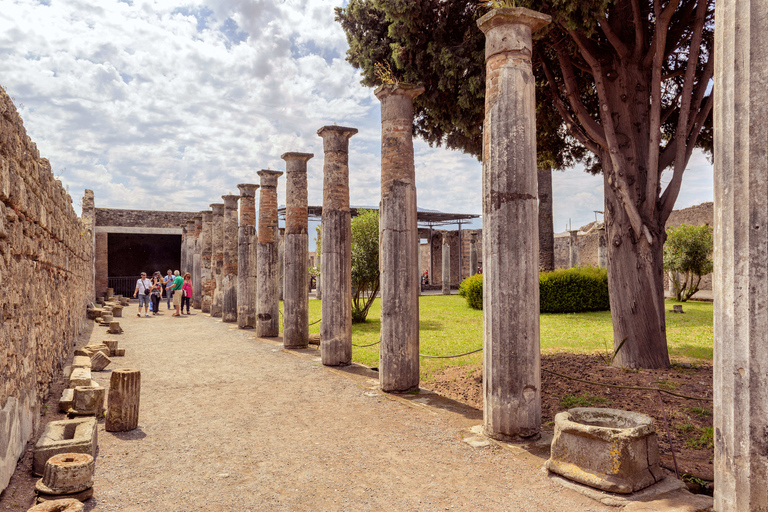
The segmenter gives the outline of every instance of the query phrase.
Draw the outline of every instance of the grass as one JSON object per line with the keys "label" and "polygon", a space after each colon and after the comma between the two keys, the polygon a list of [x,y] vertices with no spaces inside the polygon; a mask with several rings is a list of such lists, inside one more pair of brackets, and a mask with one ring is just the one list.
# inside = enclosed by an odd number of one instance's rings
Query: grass
{"label": "grass", "polygon": [[610,404],[610,400],[600,396],[593,395],[587,392],[584,392],[580,395],[565,395],[560,401],[560,407],[564,409],[570,409],[576,407],[589,407],[595,405],[601,404],[605,405]]}
{"label": "grass", "polygon": [[686,447],[694,449],[705,449],[703,448],[712,449],[714,446],[713,431],[713,427],[704,427],[702,428],[696,428],[693,436],[689,437],[686,441]]}
{"label": "grass", "polygon": [[[428,295],[420,297],[420,353],[432,355],[452,355],[472,351],[482,347],[482,311],[469,308],[464,299],[456,295]],[[612,328],[610,311],[571,314],[541,314],[540,319],[542,353],[568,352],[573,353],[586,353],[605,352],[607,347],[612,350]],[[713,340],[712,322],[713,308],[712,303],[686,302],[684,306],[685,314],[666,313],[669,355],[674,359],[711,361]],[[366,323],[352,325],[353,345],[366,345],[379,341],[381,325],[380,299],[375,299]],[[482,351],[471,355],[453,359],[434,359],[420,358],[421,379],[429,381],[434,373],[445,367],[473,364],[482,364]],[[373,367],[378,367],[379,345],[365,348],[353,347],[353,361]],[[309,318],[310,324],[321,317],[321,301],[311,300],[309,304]],[[320,323],[310,326],[310,333],[320,333],[320,326]],[[671,310],[676,301],[666,301],[666,310]]]}

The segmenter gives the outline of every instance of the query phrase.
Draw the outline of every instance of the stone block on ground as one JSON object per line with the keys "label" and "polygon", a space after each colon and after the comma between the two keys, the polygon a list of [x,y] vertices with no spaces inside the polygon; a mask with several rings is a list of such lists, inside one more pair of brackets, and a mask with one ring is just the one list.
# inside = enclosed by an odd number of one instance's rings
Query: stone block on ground
{"label": "stone block on ground", "polygon": [[69,495],[83,491],[93,486],[93,477],[95,466],[93,455],[82,453],[61,453],[50,458],[46,462],[42,478],[37,482],[35,487],[38,492],[51,495]]}
{"label": "stone block on ground", "polygon": [[62,395],[59,401],[59,412],[66,413],[69,409],[73,407],[74,401],[74,389],[68,388],[63,390]]}
{"label": "stone block on ground", "polygon": [[42,475],[47,461],[50,457],[62,453],[86,453],[95,456],[97,445],[97,420],[93,417],[86,417],[48,422],[34,449],[33,464],[33,472],[37,475]]}
{"label": "stone block on ground", "polygon": [[102,319],[103,323],[108,324],[112,322],[114,317],[113,316],[111,312],[110,313],[106,313],[106,312],[102,314]]}
{"label": "stone block on ground", "polygon": [[113,308],[112,313],[114,318],[121,318],[123,313],[123,306],[121,305],[115,305]]}
{"label": "stone block on ground", "polygon": [[28,509],[27,512],[82,512],[84,509],[84,504],[79,500],[71,498],[66,498],[62,499],[58,499],[49,501],[45,501],[34,506]]}
{"label": "stone block on ground", "polygon": [[105,355],[114,356],[115,352],[118,348],[118,340],[103,340],[105,341],[101,342],[109,348],[109,353]]}
{"label": "stone block on ground", "polygon": [[77,500],[83,502],[89,499],[93,496],[93,486],[83,491],[76,493],[64,495],[55,495],[44,493],[37,491],[37,503],[45,503],[54,500],[54,501],[62,499],[64,497]]}
{"label": "stone block on ground", "polygon": [[93,343],[95,344],[90,344],[83,347],[91,352],[89,356],[92,358],[96,352],[100,352],[107,356],[110,355],[110,348],[106,344],[102,343]]}
{"label": "stone block on ground", "polygon": [[97,385],[95,386],[78,386],[74,388],[73,399],[73,405],[67,412],[70,414],[80,416],[102,416],[104,410],[105,388]]}
{"label": "stone block on ground", "polygon": [[101,371],[105,369],[111,363],[111,359],[100,351],[97,351],[91,358],[91,371]]}
{"label": "stone block on ground", "polygon": [[73,388],[79,386],[89,386],[91,382],[91,373],[90,369],[86,368],[75,368],[70,376],[69,381],[68,388]]}
{"label": "stone block on ground", "polygon": [[115,352],[114,356],[119,357],[121,357],[125,355],[125,349],[116,349]]}
{"label": "stone block on ground", "polygon": [[74,370],[74,368],[91,368],[91,358],[87,356],[81,355],[75,355],[71,366]]}
{"label": "stone block on ground", "polygon": [[105,427],[106,431],[129,431],[135,429],[138,425],[140,397],[140,384],[141,378],[139,369],[116,369],[111,374]]}
{"label": "stone block on ground", "polygon": [[107,332],[111,334],[121,334],[123,331],[119,324],[120,323],[116,321],[113,321],[109,322],[109,328]]}
{"label": "stone block on ground", "polygon": [[86,347],[81,347],[83,348],[75,349],[74,354],[76,356],[84,356],[90,358],[91,354],[92,355],[93,351]]}
{"label": "stone block on ground", "polygon": [[90,308],[86,309],[87,319],[92,320],[94,320],[102,316],[103,312],[103,308]]}

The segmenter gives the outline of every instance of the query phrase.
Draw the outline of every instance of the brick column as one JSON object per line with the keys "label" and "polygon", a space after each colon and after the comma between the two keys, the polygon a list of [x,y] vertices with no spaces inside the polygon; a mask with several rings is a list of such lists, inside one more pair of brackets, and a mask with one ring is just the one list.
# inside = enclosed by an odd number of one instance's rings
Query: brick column
{"label": "brick column", "polygon": [[211,269],[212,281],[211,285],[212,293],[212,301],[210,313],[212,317],[218,318],[222,317],[223,307],[222,278],[223,268],[223,230],[224,204],[211,204],[213,221],[212,223],[211,242],[212,249],[211,258]]}
{"label": "brick column", "polygon": [[256,327],[256,309],[257,277],[256,254],[258,238],[256,232],[256,225],[255,194],[260,185],[250,184],[239,184],[237,188],[241,191],[240,200],[240,219],[238,231],[238,289],[237,293],[238,301],[237,305],[238,311],[237,315],[238,327],[243,329]]}
{"label": "brick column", "polygon": [[201,258],[202,242],[201,238],[202,224],[202,214],[198,214],[194,216],[194,245],[192,267],[192,285],[193,289],[192,306],[194,309],[201,310]]}
{"label": "brick column", "polygon": [[381,317],[380,380],[383,391],[404,392],[418,388],[419,378],[419,309],[418,305],[419,285],[418,233],[417,228],[417,204],[412,130],[413,116],[413,99],[424,91],[424,87],[405,84],[395,85],[383,85],[374,92],[381,103],[382,136],[381,155],[381,198],[380,215]]}
{"label": "brick column", "polygon": [[279,178],[283,173],[279,171],[269,170],[262,170],[257,173],[260,177],[260,191],[259,222],[257,252],[257,287],[258,291],[256,306],[257,319],[256,326],[256,335],[262,337],[277,337],[279,333],[279,307],[277,246],[278,242],[277,183]]}
{"label": "brick column", "polygon": [[[349,199],[349,178],[348,155],[349,139],[359,131],[354,128],[335,126],[325,126],[318,130],[318,134],[323,140],[324,153],[323,206],[321,228],[321,268],[323,300],[321,306],[321,357],[323,365],[334,366],[350,364],[352,355],[351,332],[352,317],[351,312],[351,219]],[[322,288],[318,279],[318,298]]]}
{"label": "brick column", "polygon": [[478,19],[478,26],[485,33],[486,87],[483,138],[483,187],[484,357],[484,429],[488,436],[501,439],[530,438],[539,434],[541,418],[538,253],[538,223],[535,110],[535,84],[531,61],[533,32],[551,22],[548,16],[523,8],[498,8]]}
{"label": "brick column", "polygon": [[212,242],[213,216],[211,211],[202,211],[201,250],[201,310],[205,313],[210,313],[212,303],[214,282],[212,275]]}
{"label": "brick column", "polygon": [[447,295],[451,295],[451,255],[449,238],[446,234],[443,239],[442,252],[442,294]]}
{"label": "brick column", "polygon": [[315,155],[307,153],[285,153],[281,157],[286,163],[286,207],[284,249],[284,283],[283,340],[285,348],[307,348],[309,339],[308,294],[308,211],[307,162]]}
{"label": "brick column", "polygon": [[222,321],[227,322],[237,322],[238,304],[237,294],[238,272],[238,204],[241,195],[222,195],[225,206],[223,224],[223,253],[222,292],[223,302]]}
{"label": "brick column", "polygon": [[768,511],[768,133],[768,42],[764,26],[768,19],[768,3],[763,0],[718,0],[715,7],[714,170],[714,422],[714,470],[715,476],[714,509],[721,512],[740,511]]}

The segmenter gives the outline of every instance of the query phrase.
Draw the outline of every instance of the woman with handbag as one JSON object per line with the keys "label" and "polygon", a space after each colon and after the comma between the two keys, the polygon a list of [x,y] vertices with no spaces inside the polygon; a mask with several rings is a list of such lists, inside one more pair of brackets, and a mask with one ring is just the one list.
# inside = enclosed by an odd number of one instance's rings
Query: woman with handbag
{"label": "woman with handbag", "polygon": [[146,272],[141,272],[139,281],[137,280],[136,286],[133,297],[139,299],[139,307],[137,316],[141,318],[141,309],[143,304],[145,311],[145,317],[149,317],[148,313],[152,283],[147,277]]}
{"label": "woman with handbag", "polygon": [[186,303],[187,314],[190,315],[190,301],[193,294],[193,288],[191,284],[191,275],[188,271],[184,276],[184,279],[182,289],[183,294],[182,298],[181,307],[181,313],[183,314],[184,307]]}
{"label": "woman with handbag", "polygon": [[156,271],[153,276],[152,281],[151,296],[150,294],[153,315],[159,314],[159,306],[163,289],[163,281],[161,273],[158,271]]}

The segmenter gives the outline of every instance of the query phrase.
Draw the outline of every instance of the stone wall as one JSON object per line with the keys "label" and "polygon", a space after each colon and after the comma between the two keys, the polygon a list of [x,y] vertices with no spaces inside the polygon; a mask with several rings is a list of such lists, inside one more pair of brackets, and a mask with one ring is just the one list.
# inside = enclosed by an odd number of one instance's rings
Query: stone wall
{"label": "stone wall", "polygon": [[186,225],[188,221],[194,221],[194,216],[200,212],[133,210],[101,208],[96,208],[96,226],[130,227],[153,228],[176,228],[180,229]]}
{"label": "stone wall", "polygon": [[91,223],[86,227],[77,216],[72,206],[71,198],[60,182],[54,178],[49,161],[40,157],[36,146],[27,135],[21,119],[8,95],[0,87],[0,275],[3,285],[0,295],[0,431],[0,491],[6,487],[27,442],[37,427],[40,416],[40,405],[48,394],[52,382],[60,376],[77,336],[85,326],[85,311],[92,284],[92,238]]}

